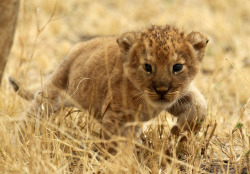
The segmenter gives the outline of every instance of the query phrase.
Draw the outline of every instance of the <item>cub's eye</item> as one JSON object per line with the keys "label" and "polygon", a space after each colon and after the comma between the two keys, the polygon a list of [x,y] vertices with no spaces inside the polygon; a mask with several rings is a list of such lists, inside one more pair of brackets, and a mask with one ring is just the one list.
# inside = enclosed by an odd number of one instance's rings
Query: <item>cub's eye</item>
{"label": "cub's eye", "polygon": [[148,64],[145,64],[145,69],[148,73],[152,73],[152,66]]}
{"label": "cub's eye", "polygon": [[179,72],[183,69],[183,65],[181,64],[175,64],[173,67],[173,71],[174,73]]}

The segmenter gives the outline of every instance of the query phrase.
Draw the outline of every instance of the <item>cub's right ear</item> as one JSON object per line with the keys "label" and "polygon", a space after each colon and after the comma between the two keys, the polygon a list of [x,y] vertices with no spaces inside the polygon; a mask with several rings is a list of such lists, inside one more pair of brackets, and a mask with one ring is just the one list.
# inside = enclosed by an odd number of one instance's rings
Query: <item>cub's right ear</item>
{"label": "cub's right ear", "polygon": [[192,46],[195,50],[197,53],[198,59],[201,61],[203,59],[206,46],[209,40],[202,34],[198,32],[192,32],[187,35],[187,39]]}
{"label": "cub's right ear", "polygon": [[118,36],[117,40],[117,44],[118,43],[121,50],[121,52],[125,52],[129,51],[129,50],[132,46],[135,43],[136,39],[137,36],[135,32],[126,32]]}

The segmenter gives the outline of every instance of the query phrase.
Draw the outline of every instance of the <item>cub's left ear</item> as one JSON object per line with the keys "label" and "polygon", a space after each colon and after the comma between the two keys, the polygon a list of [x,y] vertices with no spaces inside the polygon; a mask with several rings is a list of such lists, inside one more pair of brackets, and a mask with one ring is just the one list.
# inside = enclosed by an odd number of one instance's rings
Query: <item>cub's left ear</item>
{"label": "cub's left ear", "polygon": [[125,53],[129,51],[129,50],[133,45],[135,43],[136,39],[137,36],[135,32],[126,32],[118,36],[117,41],[117,42],[119,45],[121,52]]}
{"label": "cub's left ear", "polygon": [[202,34],[198,32],[191,32],[191,33],[187,35],[187,39],[189,42],[193,47],[197,53],[197,56],[200,61],[203,59],[206,46],[209,40]]}

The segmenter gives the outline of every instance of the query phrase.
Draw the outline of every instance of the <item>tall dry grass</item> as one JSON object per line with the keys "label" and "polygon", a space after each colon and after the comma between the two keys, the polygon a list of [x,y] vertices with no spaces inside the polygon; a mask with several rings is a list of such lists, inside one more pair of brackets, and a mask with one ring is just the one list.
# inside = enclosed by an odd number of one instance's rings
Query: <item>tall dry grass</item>
{"label": "tall dry grass", "polygon": [[[249,152],[250,146],[250,49],[250,2],[245,0],[211,1],[190,1],[145,0],[121,1],[111,0],[102,1],[94,0],[49,1],[37,0],[23,0],[21,6],[15,41],[0,91],[0,169],[1,173],[116,173],[244,173],[250,172]],[[186,144],[169,139],[169,130],[174,120],[168,113],[163,113],[144,127],[144,133],[141,138],[141,144],[134,140],[130,140],[126,143],[120,143],[117,155],[105,158],[105,150],[100,146],[102,141],[98,136],[100,127],[94,120],[89,119],[87,112],[79,112],[75,109],[67,109],[47,119],[37,120],[35,131],[31,129],[24,132],[25,139],[19,137],[20,130],[17,125],[21,120],[21,116],[25,111],[29,103],[18,97],[12,90],[7,80],[8,75],[18,78],[24,86],[33,90],[39,88],[59,62],[76,42],[83,40],[84,36],[99,35],[115,35],[128,30],[138,30],[153,23],[163,25],[168,23],[175,25],[187,31],[197,30],[202,32],[208,36],[210,40],[200,74],[196,78],[195,82],[208,101],[208,112],[207,119],[201,131],[198,135],[189,136]],[[114,141],[125,142],[121,137]]]}

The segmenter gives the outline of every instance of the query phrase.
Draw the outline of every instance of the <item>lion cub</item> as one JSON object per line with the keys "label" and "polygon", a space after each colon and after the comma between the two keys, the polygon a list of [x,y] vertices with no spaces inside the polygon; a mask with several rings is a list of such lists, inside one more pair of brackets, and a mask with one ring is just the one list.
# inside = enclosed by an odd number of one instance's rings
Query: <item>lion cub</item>
{"label": "lion cub", "polygon": [[123,136],[129,135],[131,128],[126,123],[137,121],[146,121],[158,115],[161,111],[166,110],[174,116],[178,117],[177,125],[172,128],[172,133],[177,134],[181,130],[197,131],[206,115],[206,103],[204,98],[192,83],[192,81],[196,75],[204,55],[205,48],[208,41],[206,37],[198,32],[193,32],[186,34],[178,29],[170,25],[162,26],[156,26],[154,25],[139,32],[128,32],[121,34],[118,38],[112,37],[100,38],[96,38],[89,41],[76,44],[54,72],[43,89],[47,89],[47,91],[41,91],[36,94],[28,112],[34,114],[40,113],[43,108],[44,102],[49,103],[49,112],[55,112],[63,106],[75,106],[88,109],[93,116],[102,124],[104,138],[108,139],[113,135],[119,134]]}

